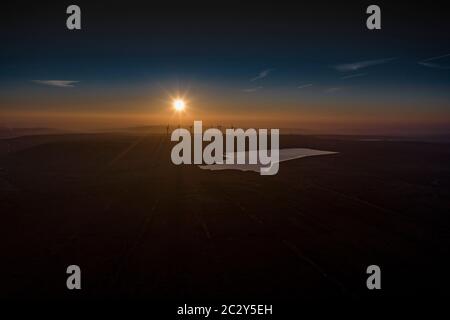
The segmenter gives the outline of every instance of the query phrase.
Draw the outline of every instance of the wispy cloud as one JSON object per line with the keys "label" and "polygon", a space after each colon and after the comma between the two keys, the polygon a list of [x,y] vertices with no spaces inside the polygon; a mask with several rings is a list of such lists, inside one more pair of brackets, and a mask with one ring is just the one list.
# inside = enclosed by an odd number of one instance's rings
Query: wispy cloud
{"label": "wispy cloud", "polygon": [[275,70],[276,69],[267,69],[263,70],[255,77],[249,80],[252,82],[262,79],[268,76],[271,72]]}
{"label": "wispy cloud", "polygon": [[397,58],[387,58],[385,59],[369,60],[356,62],[352,63],[335,65],[337,66],[333,67],[337,70],[342,72],[355,71],[372,66],[377,65],[384,64],[396,59]]}
{"label": "wispy cloud", "polygon": [[260,86],[258,87],[248,88],[241,90],[244,92],[245,92],[249,93],[258,91],[264,87]]}
{"label": "wispy cloud", "polygon": [[343,80],[354,78],[361,77],[367,75],[367,73],[357,73],[359,74],[354,74],[341,77],[340,79]]}
{"label": "wispy cloud", "polygon": [[429,61],[433,61],[441,59],[450,56],[450,52],[449,54],[446,54],[429,58],[421,61],[417,63],[423,66],[437,69],[441,69],[446,70],[450,69],[450,66],[446,65],[442,65],[437,63],[431,62]]}
{"label": "wispy cloud", "polygon": [[80,81],[66,80],[31,80],[35,83],[36,83],[49,86],[58,87],[65,87],[63,88],[70,87],[74,87],[75,84],[79,82]]}
{"label": "wispy cloud", "polygon": [[333,87],[326,89],[324,92],[328,94],[332,94],[342,90],[342,88],[340,87]]}
{"label": "wispy cloud", "polygon": [[449,57],[450,55],[450,53],[446,54],[438,56],[433,57],[423,60],[422,61],[424,62],[436,60],[446,57]]}
{"label": "wispy cloud", "polygon": [[298,87],[296,88],[301,89],[313,86],[313,84],[311,83],[307,83],[309,84],[303,84],[298,86]]}
{"label": "wispy cloud", "polygon": [[443,66],[435,63],[423,62],[419,62],[417,63],[423,66],[437,69],[441,69],[446,70],[450,69],[450,66]]}

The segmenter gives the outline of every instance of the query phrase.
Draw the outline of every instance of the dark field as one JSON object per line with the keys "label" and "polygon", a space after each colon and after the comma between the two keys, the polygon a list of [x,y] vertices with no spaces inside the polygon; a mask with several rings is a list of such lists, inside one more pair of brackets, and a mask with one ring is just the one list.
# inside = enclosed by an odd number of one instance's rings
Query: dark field
{"label": "dark field", "polygon": [[[166,136],[147,136],[100,134],[86,135],[34,136],[0,140],[0,184],[2,297],[61,298],[75,295],[88,298],[217,299],[286,299],[339,297],[352,299],[376,294],[388,297],[405,296],[443,296],[448,289],[450,226],[450,144],[404,142],[340,140],[330,137],[281,136],[281,147],[300,147],[336,151],[340,154],[298,159],[281,163],[278,176],[264,176],[251,172],[201,170],[195,166],[174,166],[170,160],[171,147]],[[382,273],[382,290],[375,293],[366,289],[366,267],[372,264],[380,265]],[[82,291],[74,292],[66,289],[66,267],[72,264],[80,265],[82,272]]]}

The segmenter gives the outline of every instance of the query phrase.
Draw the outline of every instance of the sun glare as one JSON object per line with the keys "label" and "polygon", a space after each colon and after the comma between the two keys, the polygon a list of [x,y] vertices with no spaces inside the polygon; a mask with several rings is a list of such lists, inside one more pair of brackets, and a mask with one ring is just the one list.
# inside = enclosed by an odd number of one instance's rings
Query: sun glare
{"label": "sun glare", "polygon": [[181,99],[175,99],[173,102],[173,106],[176,111],[183,111],[185,109],[186,105],[185,101]]}

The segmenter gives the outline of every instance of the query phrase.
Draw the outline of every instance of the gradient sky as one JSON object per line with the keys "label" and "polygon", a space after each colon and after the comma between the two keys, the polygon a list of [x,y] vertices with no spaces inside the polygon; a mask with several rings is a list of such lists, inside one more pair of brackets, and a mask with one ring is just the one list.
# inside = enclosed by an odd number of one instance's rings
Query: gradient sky
{"label": "gradient sky", "polygon": [[82,9],[82,31],[70,31],[65,28],[66,7],[73,2],[53,4],[37,1],[32,4],[6,5],[2,7],[0,38],[2,49],[0,53],[0,126],[20,127],[106,128],[164,124],[173,121],[169,98],[181,93],[190,102],[184,121],[203,120],[212,124],[297,128],[313,133],[370,133],[387,134],[450,133],[450,23],[445,10],[436,2],[420,6],[406,2],[391,4],[378,1],[382,11],[382,30],[370,31],[365,28],[365,10],[371,1],[328,3],[324,1],[292,4],[276,1],[272,5],[255,2],[197,4],[193,3],[158,5],[148,1],[142,3],[129,1],[123,4],[76,2]]}

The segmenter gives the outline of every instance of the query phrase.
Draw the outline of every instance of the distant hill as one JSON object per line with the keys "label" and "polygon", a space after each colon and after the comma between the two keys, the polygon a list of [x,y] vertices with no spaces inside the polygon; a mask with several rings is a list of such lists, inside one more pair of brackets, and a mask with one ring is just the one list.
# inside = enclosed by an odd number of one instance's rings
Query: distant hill
{"label": "distant hill", "polygon": [[48,128],[14,128],[0,127],[0,139],[20,137],[21,136],[38,135],[61,134],[67,133],[71,133],[70,131],[58,129]]}

